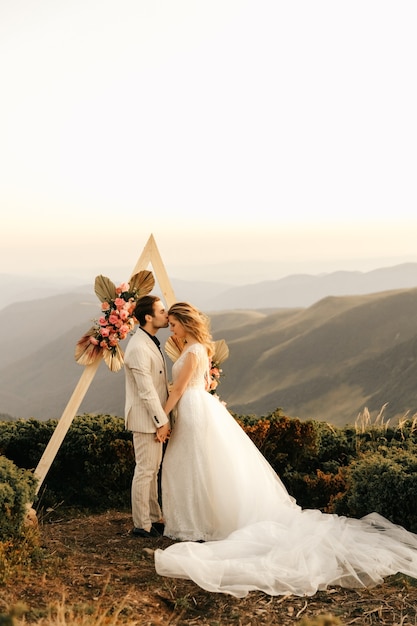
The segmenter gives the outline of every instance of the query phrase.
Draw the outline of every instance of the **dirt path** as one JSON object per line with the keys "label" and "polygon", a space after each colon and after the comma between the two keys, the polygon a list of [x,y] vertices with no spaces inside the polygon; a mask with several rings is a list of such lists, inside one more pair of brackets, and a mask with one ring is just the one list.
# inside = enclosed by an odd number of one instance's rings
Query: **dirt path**
{"label": "dirt path", "polygon": [[[417,624],[417,582],[395,576],[379,587],[363,591],[333,590],[318,593],[313,598],[273,597],[255,591],[243,599],[206,592],[190,581],[168,579],[158,576],[154,571],[153,550],[158,547],[165,547],[171,543],[167,538],[144,540],[130,535],[131,522],[130,513],[109,512],[99,515],[65,517],[52,519],[40,523],[42,556],[30,570],[26,568],[0,589],[0,613],[6,613],[14,606],[23,604],[26,608],[24,616],[27,622],[35,622],[48,614],[48,607],[64,607],[75,615],[88,614],[118,613],[117,623],[139,624],[145,626],[164,625],[257,626],[262,624],[283,626],[296,624],[304,618],[306,624],[328,626],[339,624],[379,624],[408,626]],[[317,620],[317,615],[334,615],[331,621]]]}

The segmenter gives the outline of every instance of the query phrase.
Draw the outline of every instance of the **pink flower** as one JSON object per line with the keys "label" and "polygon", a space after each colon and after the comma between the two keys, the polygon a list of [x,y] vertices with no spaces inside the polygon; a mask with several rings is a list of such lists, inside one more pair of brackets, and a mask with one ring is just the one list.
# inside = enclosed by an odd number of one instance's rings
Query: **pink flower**
{"label": "pink flower", "polygon": [[119,341],[119,339],[116,334],[111,334],[109,337],[109,345],[113,347],[117,345]]}
{"label": "pink flower", "polygon": [[116,298],[114,301],[114,303],[117,309],[119,309],[123,307],[126,303],[124,299],[120,298]]}
{"label": "pink flower", "polygon": [[118,294],[129,291],[129,283],[125,282],[116,288],[116,293]]}
{"label": "pink flower", "polygon": [[[118,345],[121,340],[125,339],[137,323],[134,313],[137,301],[135,289],[130,290],[130,286],[129,282],[124,282],[115,288],[115,295],[101,303],[101,314],[99,318],[95,320],[95,324],[90,330],[88,334],[78,342],[75,355],[78,363],[85,364],[89,364],[93,357],[98,356],[101,352],[108,366],[112,361],[106,360],[113,357],[122,358],[117,354],[123,355]],[[117,370],[110,367],[113,371]]]}

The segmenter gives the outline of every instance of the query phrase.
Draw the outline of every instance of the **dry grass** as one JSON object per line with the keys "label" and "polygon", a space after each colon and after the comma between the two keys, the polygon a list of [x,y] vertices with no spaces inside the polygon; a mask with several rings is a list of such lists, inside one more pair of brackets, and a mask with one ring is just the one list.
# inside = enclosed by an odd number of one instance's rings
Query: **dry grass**
{"label": "dry grass", "polygon": [[229,625],[242,626],[275,625],[324,626],[381,624],[392,626],[417,626],[417,587],[414,581],[401,576],[393,577],[384,584],[373,589],[359,591],[335,589],[318,593],[312,597],[271,597],[259,592],[253,592],[243,599],[204,591],[190,581],[161,578],[154,572],[153,549],[169,545],[170,541],[164,538],[141,540],[130,535],[131,521],[129,513],[109,512],[99,515],[66,515],[58,518],[56,511],[50,519],[41,521],[39,528],[42,547],[41,556],[30,566],[17,568],[6,585],[0,587],[0,626],[31,624],[46,626],[105,626],[117,624],[149,626],[224,626]]}

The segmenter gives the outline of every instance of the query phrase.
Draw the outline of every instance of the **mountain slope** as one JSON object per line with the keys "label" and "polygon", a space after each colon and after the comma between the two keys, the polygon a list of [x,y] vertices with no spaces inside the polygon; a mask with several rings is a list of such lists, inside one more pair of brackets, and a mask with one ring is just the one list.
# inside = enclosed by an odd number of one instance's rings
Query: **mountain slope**
{"label": "mountain slope", "polygon": [[336,296],[368,294],[387,290],[417,287],[417,263],[407,263],[392,267],[383,268],[367,272],[354,272],[340,271],[316,276],[307,274],[291,275],[275,281],[266,281],[227,289],[214,298],[207,298],[203,305],[206,310],[233,309],[257,309],[287,307],[306,307],[330,295]]}
{"label": "mountain slope", "polygon": [[[396,289],[412,288],[417,287],[417,263],[404,263],[367,272],[337,271],[321,275],[299,274],[290,275],[280,279],[247,284],[243,286],[227,285],[215,281],[216,274],[212,282],[196,281],[187,281],[176,278],[170,279],[177,300],[188,300],[207,312],[242,309],[247,310],[257,310],[307,307],[328,296],[361,295]],[[0,273],[0,314],[2,309],[17,302],[28,301],[58,294],[73,293],[82,293],[94,299],[93,279],[90,287],[83,284],[77,287],[73,279],[67,278],[46,280],[35,276],[13,276]],[[107,275],[116,283],[126,280],[126,275],[117,280],[117,276],[121,273],[120,269]],[[155,293],[159,292],[157,283]]]}
{"label": "mountain slope", "polygon": [[[416,339],[415,315],[417,307],[417,290],[413,289],[357,297],[326,299],[300,313],[293,319],[292,336],[282,342],[282,330],[270,335],[272,347],[265,349],[250,350],[246,341],[229,342],[231,354],[227,367],[233,371],[232,380],[225,380],[222,390],[230,405],[239,412],[267,412],[273,407],[283,407],[290,415],[328,420],[341,425],[352,422],[364,406],[376,411],[386,402],[390,402],[390,411],[397,415],[409,410],[415,412],[417,408],[416,386],[410,373],[416,364],[410,347]],[[402,381],[401,394],[396,391],[393,382],[393,371],[397,371],[396,388],[407,371],[407,382]],[[253,368],[243,367],[245,353],[254,357]],[[334,311],[334,303],[340,306],[339,312],[329,317],[329,305]],[[239,378],[241,382],[238,392],[234,385]],[[318,312],[322,321],[317,323]]]}
{"label": "mountain slope", "polygon": [[[224,376],[218,391],[230,409],[238,413],[262,415],[281,407],[289,416],[324,420],[341,426],[354,421],[358,413],[366,407],[377,412],[387,401],[389,417],[402,415],[408,411],[413,415],[417,410],[417,289],[406,289],[364,295],[326,298],[307,308],[284,309],[270,312],[243,310],[211,314],[214,339],[225,338],[230,350],[230,358],[223,364]],[[75,324],[80,298],[64,300],[49,298],[34,306],[35,314],[27,318],[24,330],[10,323],[6,331],[0,315],[3,336],[2,343],[8,346],[8,352],[0,370],[0,412],[18,417],[59,418],[66,406],[84,369],[74,361],[74,345],[90,325],[90,321]],[[80,407],[79,412],[108,413],[122,416],[124,407],[124,372],[112,373],[102,363]],[[12,308],[16,319],[24,319],[28,303],[18,303]],[[85,313],[96,313],[97,303],[87,301]],[[163,345],[170,334],[167,328],[158,335]],[[64,333],[59,334],[59,322],[63,323]]]}

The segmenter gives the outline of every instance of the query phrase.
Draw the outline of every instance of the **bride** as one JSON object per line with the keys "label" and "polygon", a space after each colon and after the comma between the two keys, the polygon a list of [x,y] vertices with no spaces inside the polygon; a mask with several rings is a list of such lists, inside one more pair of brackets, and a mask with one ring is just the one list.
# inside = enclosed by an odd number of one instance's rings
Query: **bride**
{"label": "bride", "polygon": [[176,416],[162,466],[162,504],[165,520],[165,536],[178,541],[164,550],[155,550],[155,565],[157,573],[164,576],[190,579],[206,590],[242,597],[252,590],[259,590],[271,595],[311,595],[330,586],[357,587],[370,587],[382,582],[384,577],[399,572],[417,578],[417,536],[376,513],[357,519],[322,513],[317,510],[303,510],[288,493],[278,476],[250,439],[219,400],[207,392],[213,348],[208,317],[189,303],[180,302],[171,306],[168,312],[170,327],[175,342],[184,346],[180,356],[173,366],[173,386],[165,406],[166,414],[173,412]]}

